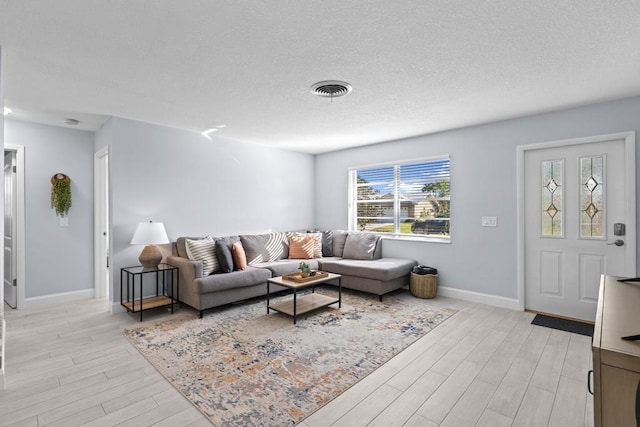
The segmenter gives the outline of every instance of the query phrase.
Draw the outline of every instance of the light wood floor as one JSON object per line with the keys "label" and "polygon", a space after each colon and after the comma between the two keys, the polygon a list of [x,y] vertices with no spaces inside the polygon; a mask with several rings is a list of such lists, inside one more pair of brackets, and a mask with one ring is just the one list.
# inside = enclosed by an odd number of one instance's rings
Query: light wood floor
{"label": "light wood floor", "polygon": [[[533,314],[513,311],[439,297],[430,303],[456,308],[460,311],[392,360],[304,421],[301,426],[464,426],[593,426],[592,397],[587,393],[586,380],[591,363],[590,338],[531,325]],[[0,425],[5,426],[207,426],[211,424],[159,374],[123,337],[122,328],[139,324],[136,317],[126,313],[109,315],[105,300],[91,300],[49,309],[13,311],[5,308],[7,323],[7,356],[6,389],[0,392]],[[145,322],[167,317],[168,313],[160,310],[147,314]]]}

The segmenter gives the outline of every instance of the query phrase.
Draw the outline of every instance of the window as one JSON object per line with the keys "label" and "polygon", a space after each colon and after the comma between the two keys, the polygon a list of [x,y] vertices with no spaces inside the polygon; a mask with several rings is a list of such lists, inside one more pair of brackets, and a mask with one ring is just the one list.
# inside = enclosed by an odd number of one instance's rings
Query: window
{"label": "window", "polygon": [[401,163],[349,169],[350,184],[349,229],[399,235],[425,236],[449,239],[450,235],[450,160],[447,156],[438,158],[408,163]]}
{"label": "window", "polygon": [[541,203],[542,208],[541,217],[542,236],[548,237],[557,236],[564,237],[563,224],[564,212],[563,201],[563,171],[564,161],[561,159],[542,162]]}
{"label": "window", "polygon": [[605,217],[604,201],[605,197],[605,184],[604,180],[605,172],[604,168],[605,164],[604,156],[588,157],[580,158],[581,179],[580,194],[580,208],[581,212],[580,225],[580,238],[597,238],[604,239]]}

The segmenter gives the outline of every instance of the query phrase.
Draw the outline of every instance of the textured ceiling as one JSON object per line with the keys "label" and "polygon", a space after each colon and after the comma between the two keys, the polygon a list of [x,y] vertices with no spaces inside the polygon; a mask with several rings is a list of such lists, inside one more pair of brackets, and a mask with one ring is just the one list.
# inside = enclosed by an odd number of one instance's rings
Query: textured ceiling
{"label": "textured ceiling", "polygon": [[[65,116],[80,119],[79,128],[96,129],[111,115],[201,132],[217,126],[220,137],[266,144],[307,153],[319,153],[640,94],[640,0],[555,0],[418,0],[325,1],[93,0],[0,0],[0,43],[3,53],[5,105],[13,109],[14,118],[59,125]],[[345,80],[353,86],[353,93],[333,101],[310,94],[309,87],[320,80]]]}

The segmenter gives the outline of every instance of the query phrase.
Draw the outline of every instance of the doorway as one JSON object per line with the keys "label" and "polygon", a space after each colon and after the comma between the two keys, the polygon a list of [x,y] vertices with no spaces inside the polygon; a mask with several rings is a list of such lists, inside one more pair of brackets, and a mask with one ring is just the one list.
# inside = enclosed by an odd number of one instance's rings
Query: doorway
{"label": "doorway", "polygon": [[96,153],[94,157],[94,232],[95,236],[94,240],[95,244],[94,250],[95,292],[95,298],[109,298],[110,294],[110,290],[109,247],[109,229],[109,178],[108,147],[105,147]]}
{"label": "doorway", "polygon": [[7,305],[12,308],[17,308],[17,278],[16,241],[15,237],[16,231],[16,216],[17,216],[15,199],[17,190],[17,184],[15,176],[17,170],[16,161],[16,153],[13,151],[5,151],[4,160],[4,298]]}
{"label": "doorway", "polygon": [[6,144],[4,151],[4,205],[5,209],[4,222],[4,302],[11,308],[24,308],[25,298],[25,191],[25,175],[24,146],[17,146]]}
{"label": "doorway", "polygon": [[581,320],[594,321],[601,275],[636,276],[635,192],[635,134],[625,133],[532,145],[518,148],[519,199],[519,291],[521,308]]}

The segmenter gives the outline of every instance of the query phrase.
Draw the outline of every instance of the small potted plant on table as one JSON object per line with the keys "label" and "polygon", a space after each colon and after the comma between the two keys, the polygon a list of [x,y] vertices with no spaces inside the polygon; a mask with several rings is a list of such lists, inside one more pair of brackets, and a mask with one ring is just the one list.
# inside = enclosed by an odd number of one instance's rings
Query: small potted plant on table
{"label": "small potted plant on table", "polygon": [[299,264],[298,268],[301,272],[301,276],[304,278],[309,277],[307,276],[311,275],[311,269],[309,265],[306,262],[302,261]]}

